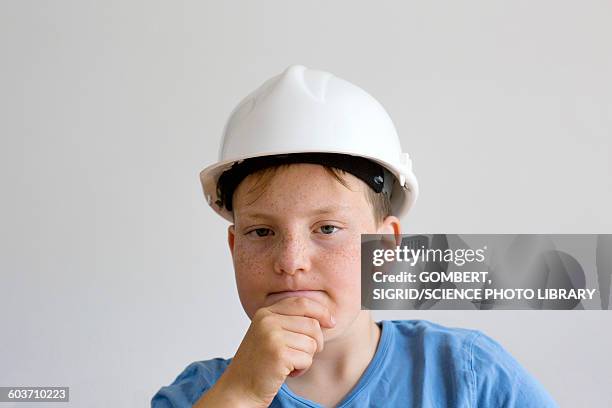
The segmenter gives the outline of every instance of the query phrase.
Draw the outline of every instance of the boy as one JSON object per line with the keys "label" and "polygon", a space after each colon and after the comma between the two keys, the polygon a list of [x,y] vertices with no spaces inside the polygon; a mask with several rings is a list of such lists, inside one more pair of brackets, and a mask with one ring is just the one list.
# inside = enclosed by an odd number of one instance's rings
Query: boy
{"label": "boy", "polygon": [[219,163],[202,170],[201,178],[207,201],[215,211],[230,221],[228,237],[241,304],[252,322],[233,358],[193,362],[168,387],[162,387],[152,400],[152,407],[364,407],[371,406],[446,407],[557,407],[549,395],[500,345],[479,331],[451,328],[419,320],[374,322],[368,310],[361,310],[360,285],[360,236],[366,233],[394,234],[397,241],[401,232],[399,217],[407,212],[418,196],[418,187],[408,155],[402,152],[395,128],[382,106],[363,90],[328,73],[293,65],[280,75],[271,79],[237,105],[226,125]]}

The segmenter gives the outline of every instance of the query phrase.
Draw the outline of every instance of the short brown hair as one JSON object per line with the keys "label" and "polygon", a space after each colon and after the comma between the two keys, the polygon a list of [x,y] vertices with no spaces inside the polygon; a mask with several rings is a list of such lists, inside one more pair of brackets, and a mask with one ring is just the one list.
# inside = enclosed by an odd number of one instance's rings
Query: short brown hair
{"label": "short brown hair", "polygon": [[[370,187],[366,185],[366,199],[371,205],[373,216],[377,226],[381,224],[387,216],[391,215],[391,204],[390,197],[385,193],[377,193]],[[250,204],[256,201],[265,192],[270,180],[276,173],[279,167],[285,168],[291,165],[291,163],[286,163],[263,168],[248,175],[251,176],[259,176],[259,177],[249,192],[260,190],[260,192]],[[321,164],[320,165],[341,184],[345,187],[350,190],[350,188],[343,176],[347,173],[347,171]],[[232,194],[238,189],[236,188]]]}

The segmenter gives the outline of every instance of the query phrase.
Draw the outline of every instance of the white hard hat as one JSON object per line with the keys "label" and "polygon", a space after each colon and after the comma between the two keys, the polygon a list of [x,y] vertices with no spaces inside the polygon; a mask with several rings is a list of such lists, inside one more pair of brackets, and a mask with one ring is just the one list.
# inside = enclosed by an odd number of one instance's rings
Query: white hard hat
{"label": "white hard hat", "polygon": [[200,178],[207,202],[216,212],[233,223],[233,215],[223,204],[220,198],[217,184],[222,173],[246,159],[259,157],[297,153],[338,153],[368,159],[382,166],[395,176],[391,192],[391,213],[401,218],[412,206],[418,197],[418,185],[409,155],[403,152],[396,130],[389,116],[381,104],[365,91],[349,82],[323,71],[309,69],[300,65],[294,65],[267,81],[241,101],[232,112],[225,126],[218,162],[207,167],[200,172]]}

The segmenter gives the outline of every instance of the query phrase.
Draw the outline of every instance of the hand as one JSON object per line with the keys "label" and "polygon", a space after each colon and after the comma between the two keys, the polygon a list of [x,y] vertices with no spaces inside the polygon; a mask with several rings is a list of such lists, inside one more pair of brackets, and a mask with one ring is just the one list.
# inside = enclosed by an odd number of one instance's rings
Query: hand
{"label": "hand", "polygon": [[287,377],[303,375],[310,367],[315,353],[324,350],[324,340],[322,327],[331,328],[336,325],[327,307],[311,299],[303,297],[288,297],[269,306],[259,309],[254,315],[250,326],[232,361],[224,374],[226,386],[259,406],[266,407],[270,404]]}

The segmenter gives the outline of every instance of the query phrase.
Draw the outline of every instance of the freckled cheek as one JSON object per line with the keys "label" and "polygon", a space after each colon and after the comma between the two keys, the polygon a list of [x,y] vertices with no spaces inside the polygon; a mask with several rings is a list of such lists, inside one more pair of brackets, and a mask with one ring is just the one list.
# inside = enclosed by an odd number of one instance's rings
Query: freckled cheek
{"label": "freckled cheek", "polygon": [[326,270],[325,277],[325,284],[330,295],[334,300],[338,309],[342,309],[342,313],[352,313],[357,309],[361,308],[360,282],[361,276],[360,245],[350,245],[344,246],[326,254],[326,256],[320,259],[324,265],[321,266],[321,270]]}
{"label": "freckled cheek", "polygon": [[246,313],[250,318],[263,304],[269,287],[267,271],[271,268],[260,250],[258,250],[252,246],[237,243],[234,248],[234,255],[233,260],[237,287],[241,302]]}

